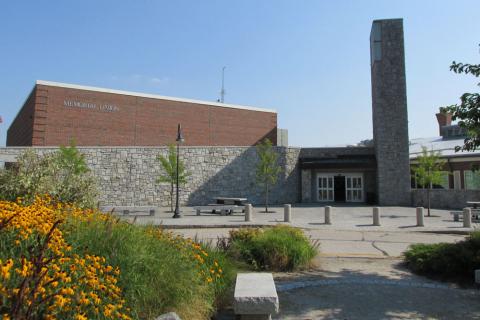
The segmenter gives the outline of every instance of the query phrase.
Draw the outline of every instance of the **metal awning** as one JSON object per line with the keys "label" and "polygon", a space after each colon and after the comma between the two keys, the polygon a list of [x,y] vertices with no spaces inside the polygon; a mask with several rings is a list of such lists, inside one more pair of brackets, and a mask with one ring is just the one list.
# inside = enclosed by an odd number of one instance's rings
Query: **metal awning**
{"label": "metal awning", "polygon": [[336,157],[320,158],[300,158],[300,168],[303,169],[376,169],[376,159],[374,155],[340,155]]}

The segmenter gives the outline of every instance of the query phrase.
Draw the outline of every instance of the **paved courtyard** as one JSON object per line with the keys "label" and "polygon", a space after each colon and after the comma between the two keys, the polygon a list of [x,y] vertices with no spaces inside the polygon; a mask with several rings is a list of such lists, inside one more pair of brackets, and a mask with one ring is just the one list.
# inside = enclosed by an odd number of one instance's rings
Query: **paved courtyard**
{"label": "paved courtyard", "polygon": [[[425,227],[416,227],[415,208],[381,207],[381,226],[372,226],[372,207],[365,206],[355,207],[335,207],[332,214],[332,225],[324,225],[324,207],[300,206],[293,208],[291,225],[302,228],[312,240],[320,243],[320,251],[311,270],[302,272],[273,274],[280,300],[280,313],[272,319],[303,320],[330,319],[480,319],[480,291],[474,288],[460,288],[455,285],[432,280],[413,274],[402,265],[402,253],[413,243],[457,242],[464,239],[467,233],[478,228],[479,224],[473,224],[471,229],[463,228],[462,222],[454,222],[449,210],[432,210],[432,217],[425,217]],[[283,223],[283,207],[272,207],[273,213],[263,213],[264,208],[254,207],[254,221],[245,223],[243,214],[239,212],[229,216],[223,216],[204,213],[198,217],[193,208],[183,207],[181,219],[173,219],[167,208],[157,208],[155,216],[122,216],[122,218],[141,224],[162,225],[176,233],[200,240],[214,243],[219,237],[226,237],[231,229],[244,226],[259,226]],[[218,315],[217,320],[236,319],[230,308]]]}
{"label": "paved courtyard", "polygon": [[[464,228],[462,222],[454,222],[449,210],[431,210],[432,217],[425,217],[425,227],[416,227],[416,215],[415,208],[405,207],[381,207],[381,226],[372,226],[372,206],[350,206],[334,207],[331,217],[332,225],[324,225],[324,208],[320,206],[293,206],[292,211],[292,226],[308,229],[335,230],[392,231],[432,231],[455,232],[473,230]],[[283,222],[283,207],[276,206],[268,208],[274,213],[264,213],[264,207],[256,206],[253,210],[253,222],[245,222],[244,213],[236,212],[231,215],[225,216],[203,212],[198,217],[193,207],[181,207],[182,218],[174,220],[168,208],[156,208],[155,217],[145,216],[146,212],[133,213],[129,216],[122,216],[127,219],[133,219],[133,215],[137,215],[136,223],[162,225],[168,228],[175,228],[236,227],[252,225],[273,225]],[[121,206],[116,211],[121,214]],[[474,228],[479,225],[473,224]]]}

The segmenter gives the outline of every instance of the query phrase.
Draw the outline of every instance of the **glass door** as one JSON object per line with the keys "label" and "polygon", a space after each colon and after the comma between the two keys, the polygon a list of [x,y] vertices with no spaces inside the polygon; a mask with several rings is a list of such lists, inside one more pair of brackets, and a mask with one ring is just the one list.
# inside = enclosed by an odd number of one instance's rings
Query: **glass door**
{"label": "glass door", "polygon": [[326,202],[329,201],[334,201],[334,176],[332,175],[318,175],[317,178],[317,197],[318,201]]}
{"label": "glass door", "polygon": [[361,174],[357,174],[353,175],[347,175],[346,178],[346,201],[349,202],[363,202],[363,178]]}

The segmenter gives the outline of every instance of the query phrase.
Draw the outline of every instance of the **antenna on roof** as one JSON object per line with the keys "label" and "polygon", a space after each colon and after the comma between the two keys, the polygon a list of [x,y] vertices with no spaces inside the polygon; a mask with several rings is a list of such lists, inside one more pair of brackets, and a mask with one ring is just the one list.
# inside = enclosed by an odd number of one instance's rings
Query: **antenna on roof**
{"label": "antenna on roof", "polygon": [[224,103],[225,90],[224,87],[224,72],[226,67],[224,66],[222,69],[222,87],[220,93],[220,101],[218,102]]}

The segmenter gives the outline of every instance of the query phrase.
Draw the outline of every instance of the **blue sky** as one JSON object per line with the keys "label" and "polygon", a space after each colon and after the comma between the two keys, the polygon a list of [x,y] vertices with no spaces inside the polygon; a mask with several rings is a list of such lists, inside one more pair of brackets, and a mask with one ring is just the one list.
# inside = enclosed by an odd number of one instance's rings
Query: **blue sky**
{"label": "blue sky", "polygon": [[0,115],[5,120],[0,126],[0,146],[5,144],[6,131],[37,79],[103,87],[212,101],[219,97],[222,67],[226,66],[226,93],[225,102],[277,109],[279,127],[288,129],[290,146],[317,146],[351,144],[372,136],[369,48],[369,36],[372,20],[386,18],[404,18],[409,124],[410,138],[435,136],[439,132],[434,114],[439,107],[455,103],[463,92],[479,91],[474,77],[454,74],[448,70],[452,60],[479,63],[480,23],[478,16],[480,0],[466,1],[406,1],[291,1],[269,0],[207,1],[18,1],[4,1],[0,10]]}

